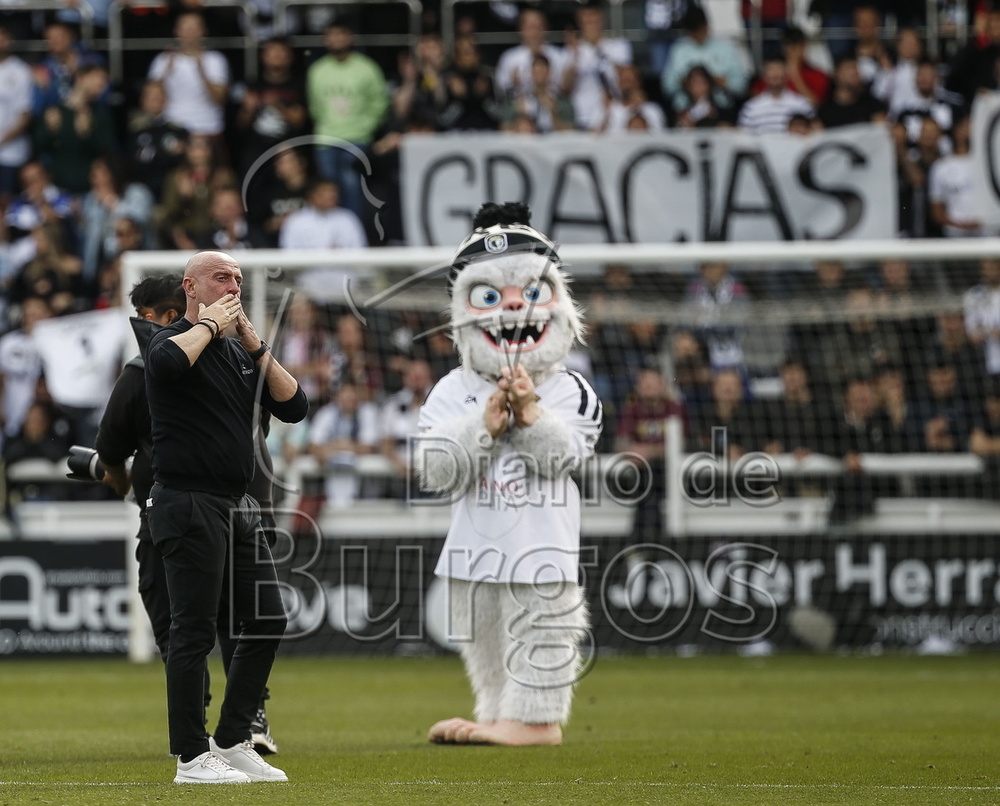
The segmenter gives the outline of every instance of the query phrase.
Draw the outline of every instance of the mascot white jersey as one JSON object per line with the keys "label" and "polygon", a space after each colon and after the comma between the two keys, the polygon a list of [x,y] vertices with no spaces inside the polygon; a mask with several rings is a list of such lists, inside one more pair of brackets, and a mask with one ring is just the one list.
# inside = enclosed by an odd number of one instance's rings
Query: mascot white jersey
{"label": "mascot white jersey", "polygon": [[585,379],[561,365],[575,340],[583,338],[582,324],[553,242],[529,226],[530,213],[524,204],[485,204],[474,220],[474,231],[459,248],[452,268],[450,309],[453,337],[461,356],[461,365],[434,386],[422,408],[416,462],[424,488],[452,498],[452,522],[435,572],[448,580],[451,632],[458,641],[476,699],[475,722],[455,716],[432,726],[429,739],[439,742],[521,745],[560,743],[581,664],[580,643],[590,635],[587,613],[579,578],[580,497],[571,475],[593,452],[602,427],[602,405]]}

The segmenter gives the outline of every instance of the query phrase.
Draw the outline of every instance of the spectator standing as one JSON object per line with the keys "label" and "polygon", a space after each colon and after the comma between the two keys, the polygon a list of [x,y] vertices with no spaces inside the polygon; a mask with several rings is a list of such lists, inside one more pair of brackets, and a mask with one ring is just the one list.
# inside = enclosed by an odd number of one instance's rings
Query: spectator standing
{"label": "spectator standing", "polygon": [[[376,63],[368,57],[353,51],[353,31],[345,23],[336,23],[325,31],[326,54],[310,67],[307,74],[307,94],[309,109],[315,124],[314,133],[322,137],[336,138],[363,150],[368,147],[387,110],[389,104],[384,75]],[[343,147],[324,143],[315,149],[318,172],[324,178],[337,183],[345,208],[360,216],[364,210],[358,161],[355,154]]]}
{"label": "spectator standing", "polygon": [[811,375],[817,383],[819,393],[832,395],[851,378],[874,378],[878,371],[888,365],[898,366],[902,363],[903,347],[893,326],[878,316],[875,293],[869,288],[862,286],[850,290],[847,294],[845,304],[848,322],[839,324],[831,333],[816,340],[810,354],[812,360]]}
{"label": "spectator standing", "polygon": [[188,130],[165,119],[166,95],[162,83],[148,80],[143,86],[140,97],[140,111],[129,121],[128,156],[131,170],[151,191],[155,199],[161,199],[167,175],[180,164],[183,159],[189,134]]}
{"label": "spectator standing", "polygon": [[604,36],[604,13],[600,5],[586,5],[576,9],[577,30],[567,31],[565,71],[562,80],[562,87],[572,101],[578,127],[588,131],[600,126],[605,92],[617,97],[619,93],[616,70],[617,65],[632,64],[632,48],[628,40],[621,38],[608,38]]}
{"label": "spectator standing", "polygon": [[307,159],[295,149],[288,149],[279,153],[274,160],[273,178],[264,177],[259,185],[251,191],[249,216],[254,240],[272,248],[279,246],[278,237],[282,226],[289,215],[305,207],[307,203],[306,196],[310,181]]}
{"label": "spectator standing", "polygon": [[35,127],[35,146],[37,155],[49,168],[54,182],[74,194],[81,195],[89,189],[89,173],[92,160],[99,156],[116,150],[112,119],[108,110],[99,100],[108,87],[108,72],[102,67],[91,65],[78,70],[72,91],[62,104],[45,108]]}
{"label": "spectator standing", "polygon": [[[787,73],[787,88],[807,99],[815,109],[827,99],[831,85],[830,76],[809,62],[806,56],[807,40],[802,30],[791,26],[782,34],[782,51]],[[765,89],[765,83],[762,75],[752,82],[750,92],[750,96],[756,96]]]}
{"label": "spectator standing", "polygon": [[[8,467],[20,461],[31,459],[41,459],[53,462],[61,460],[68,454],[71,443],[69,432],[61,427],[55,412],[48,403],[34,400],[29,406],[20,432],[4,445],[3,454],[4,462]],[[51,494],[40,496],[51,500]]]}
{"label": "spectator standing", "polygon": [[1000,56],[1000,8],[994,5],[986,13],[983,29],[984,33],[983,41],[979,41],[974,38],[955,57],[949,65],[947,73],[947,88],[961,95],[969,106],[979,92],[999,89],[996,64]]}
{"label": "spectator standing", "polygon": [[933,452],[959,452],[968,450],[968,440],[973,427],[972,413],[967,402],[959,395],[957,372],[947,356],[932,350],[925,363],[926,371],[926,386],[923,394],[916,403],[916,419],[918,431],[922,438],[922,450]]}
{"label": "spectator standing", "polygon": [[642,74],[635,65],[617,65],[619,96],[608,93],[605,97],[605,114],[599,130],[611,133],[629,130],[629,123],[638,115],[645,123],[648,131],[662,131],[665,127],[665,118],[662,108],[657,104],[649,101],[642,84]]}
{"label": "spectator standing", "polygon": [[1000,386],[995,379],[990,382],[986,391],[985,399],[975,419],[969,442],[969,450],[983,458],[985,462],[984,476],[979,482],[978,496],[989,499],[996,499],[1000,490]]}
{"label": "spectator standing", "polygon": [[366,332],[353,314],[344,314],[336,321],[335,336],[331,359],[330,388],[335,393],[342,385],[350,383],[354,385],[364,400],[375,400],[383,388],[380,363],[374,352],[370,347],[366,338]]}
{"label": "spectator standing", "polygon": [[4,436],[8,439],[17,435],[23,424],[29,407],[35,399],[36,388],[42,373],[42,359],[32,336],[35,324],[52,316],[52,311],[47,301],[40,297],[28,297],[21,303],[21,327],[0,336],[0,387],[2,391],[0,415]]}
{"label": "spectator standing", "polygon": [[160,244],[164,247],[191,250],[197,248],[197,244],[211,229],[210,197],[217,188],[236,186],[236,177],[230,168],[221,165],[211,137],[199,134],[190,136],[186,146],[184,162],[169,174],[166,181],[162,198],[156,214]]}
{"label": "spectator standing", "polygon": [[498,99],[508,104],[521,95],[529,93],[534,83],[533,73],[535,57],[542,55],[546,57],[549,68],[550,91],[554,94],[560,91],[566,55],[561,49],[547,42],[547,20],[544,12],[536,8],[527,7],[521,11],[519,21],[520,44],[504,51],[497,62],[494,78]]}
{"label": "spectator standing", "polygon": [[[918,310],[922,296],[932,288],[931,277],[915,271],[909,262],[899,259],[888,259],[880,262],[878,269],[878,278],[875,304],[881,319],[896,332],[900,344],[907,355],[927,344],[934,330],[933,318]],[[914,378],[912,367],[904,367],[907,371],[907,378],[911,389]]]}
{"label": "spectator standing", "polygon": [[700,341],[706,346],[710,364],[713,369],[743,367],[744,359],[742,343],[745,336],[748,296],[746,286],[733,276],[728,265],[723,262],[704,263],[700,269],[700,277],[690,282],[685,293],[685,313]]}
{"label": "spectator standing", "polygon": [[834,503],[830,516],[831,523],[840,523],[874,511],[874,505],[877,494],[889,490],[890,486],[880,484],[878,480],[864,477],[862,453],[885,453],[888,448],[883,418],[879,415],[877,395],[869,378],[851,378],[844,387],[842,415],[832,430],[828,447],[824,452],[843,458],[845,474],[833,481]]}
{"label": "spectator standing", "polygon": [[[279,247],[283,249],[358,249],[368,247],[367,237],[360,219],[354,212],[340,205],[340,194],[337,185],[330,180],[318,179],[311,184],[306,195],[307,202],[306,206],[288,215],[279,232]],[[328,267],[317,267],[302,272],[298,278],[298,287],[315,299],[327,301],[343,299],[345,284],[355,276],[350,270]]]}
{"label": "spectator standing", "polygon": [[275,38],[266,41],[260,46],[261,74],[257,81],[249,87],[242,100],[236,123],[242,146],[241,154],[244,171],[249,170],[255,160],[268,149],[288,139],[304,134],[309,130],[305,88],[301,75],[293,70],[295,60],[293,51],[287,41]]}
{"label": "spectator standing", "polygon": [[1000,376],[1000,259],[986,259],[981,262],[981,282],[966,292],[963,302],[965,325],[970,341],[975,345],[982,345],[985,353],[985,370],[992,376]]}
{"label": "spectator standing", "polygon": [[669,366],[672,371],[673,379],[686,406],[693,409],[705,406],[711,398],[711,384],[712,374],[706,358],[704,348],[690,331],[681,330],[674,332],[669,341]]}
{"label": "spectator standing", "polygon": [[891,118],[895,119],[901,110],[907,108],[917,100],[916,76],[920,62],[923,57],[923,43],[916,31],[908,28],[900,29],[897,38],[897,48],[895,62],[891,68],[881,72],[873,88],[875,95],[887,104]]}
{"label": "spectator standing", "polygon": [[23,60],[11,53],[12,37],[6,27],[0,26],[0,203],[6,203],[16,190],[18,171],[31,156],[31,146],[29,133],[32,117],[32,101],[33,87],[31,70]]}
{"label": "spectator standing", "polygon": [[745,130],[760,134],[787,132],[790,119],[798,115],[812,118],[814,114],[813,106],[805,97],[787,88],[788,72],[784,59],[780,58],[772,58],[765,62],[763,72],[764,87],[763,91],[746,102],[741,109],[738,118],[738,126]]}
{"label": "spectator standing", "polygon": [[966,117],[955,123],[953,130],[953,152],[937,161],[931,167],[928,179],[928,195],[931,205],[931,216],[946,237],[972,237],[984,234],[976,203],[973,174],[974,166],[970,146],[970,119]]}
{"label": "spectator standing", "polygon": [[667,420],[671,417],[685,418],[684,406],[673,398],[665,379],[659,371],[654,369],[644,369],[639,372],[634,389],[617,419],[615,452],[638,457],[643,461],[636,461],[637,472],[641,475],[636,489],[646,492],[637,503],[632,530],[632,538],[639,543],[656,543],[661,541],[664,534],[662,506],[666,493],[666,475],[665,452]]}
{"label": "spectator standing", "polygon": [[917,67],[915,78],[915,95],[907,104],[891,112],[892,119],[904,125],[906,130],[906,139],[909,146],[916,146],[919,142],[923,121],[929,118],[933,120],[939,128],[947,151],[951,151],[953,147],[951,137],[954,122],[960,118],[962,113],[962,97],[945,89],[941,84],[936,64],[929,60],[922,60]]}
{"label": "spectator standing", "polygon": [[855,39],[853,51],[863,83],[867,87],[874,90],[878,85],[882,73],[891,70],[893,66],[890,54],[882,40],[880,11],[873,5],[859,5],[854,11],[853,15]]}
{"label": "spectator standing", "polygon": [[312,183],[306,195],[307,202],[306,206],[288,215],[280,229],[279,244],[282,249],[326,249],[363,248],[368,245],[364,229],[358,216],[350,210],[340,206],[340,194],[336,183],[325,179],[319,179]]}
{"label": "spectator standing", "polygon": [[713,98],[716,105],[728,109],[745,96],[748,84],[749,74],[744,56],[732,41],[711,36],[707,15],[700,7],[695,6],[689,10],[684,20],[685,35],[673,47],[661,79],[664,96],[676,111],[689,107],[690,100],[683,91],[681,83],[695,65],[703,67],[711,77]]}
{"label": "spectator standing", "polygon": [[329,386],[332,366],[333,338],[331,333],[319,324],[319,310],[316,304],[305,295],[297,294],[293,298],[288,308],[285,321],[279,331],[274,350],[282,364],[299,382],[310,401],[320,401],[329,399]]}
{"label": "spectator standing", "polygon": [[49,300],[53,312],[57,315],[71,312],[76,305],[79,289],[82,260],[66,246],[62,228],[55,224],[47,223],[34,228],[29,237],[33,248],[31,259],[26,262],[12,281],[8,290],[8,298],[11,303],[19,303],[29,296],[43,296]]}
{"label": "spectator standing", "polygon": [[115,254],[107,255],[98,270],[97,289],[97,296],[93,307],[98,310],[121,306],[122,256],[125,252],[142,250],[150,248],[150,243],[145,239],[143,228],[131,219],[124,217],[115,220],[114,229],[114,244],[117,249]]}
{"label": "spectator standing", "polygon": [[408,52],[399,53],[399,65],[400,79],[392,97],[392,110],[396,123],[405,123],[415,120],[433,121],[435,129],[441,128],[441,118],[448,104],[448,93],[444,75],[446,67],[446,56],[440,34],[426,33],[419,38],[413,58]]}
{"label": "spectator standing", "polygon": [[340,386],[332,400],[318,409],[311,423],[308,439],[309,450],[323,469],[325,477],[324,489],[327,503],[335,508],[349,507],[362,493],[362,480],[357,471],[357,460],[359,456],[375,453],[380,443],[378,408],[373,403],[363,400],[357,387],[349,382]]}
{"label": "spectator standing", "polygon": [[192,133],[219,137],[224,131],[224,105],[227,95],[230,75],[227,61],[221,52],[204,50],[206,31],[204,19],[199,12],[184,12],[177,19],[174,31],[178,43],[175,49],[158,54],[150,66],[149,79],[162,82],[166,93],[165,120],[185,129]]}
{"label": "spectator standing", "polygon": [[876,99],[865,86],[860,73],[857,60],[854,56],[845,56],[838,61],[835,68],[833,87],[827,101],[818,108],[817,118],[824,128],[833,128],[860,123],[879,122],[886,119],[886,109],[884,104]]}
{"label": "spectator standing", "polygon": [[795,356],[787,356],[780,367],[780,376],[782,383],[782,394],[780,398],[769,402],[763,406],[763,433],[760,440],[764,451],[772,454],[791,453],[799,459],[816,452],[822,452],[828,439],[828,430],[837,417],[836,412],[826,395],[815,396],[811,384],[808,369],[804,360]]}
{"label": "spectator standing", "polygon": [[29,162],[20,169],[20,179],[23,190],[10,204],[5,215],[6,224],[21,235],[26,235],[43,224],[58,224],[66,235],[70,235],[75,229],[72,198],[65,190],[58,187],[53,183],[47,170],[40,162]]}
{"label": "spectator standing", "polygon": [[83,201],[81,223],[82,236],[83,278],[85,286],[96,283],[98,268],[120,252],[115,230],[119,220],[128,219],[142,230],[145,242],[151,239],[154,208],[155,201],[149,189],[140,183],[127,182],[123,163],[118,156],[105,156],[95,159],[91,164],[89,190]]}
{"label": "spectator standing", "polygon": [[[44,35],[46,54],[42,61],[33,71],[34,79],[33,111],[36,116],[42,114],[46,108],[64,105],[74,89],[78,72],[83,68],[103,65],[103,61],[97,54],[81,46],[72,27],[62,22],[54,22],[45,28]],[[98,99],[102,105],[107,105],[106,91]]]}
{"label": "spectator standing", "polygon": [[402,498],[405,493],[415,494],[419,489],[409,461],[409,438],[419,434],[418,422],[420,409],[434,382],[428,362],[418,359],[410,359],[403,372],[403,385],[401,390],[388,398],[382,406],[381,443],[381,452],[392,463],[397,479],[389,495],[394,498]]}
{"label": "spectator standing", "polygon": [[713,374],[711,385],[712,397],[707,404],[695,408],[691,414],[691,445],[694,450],[707,451],[720,459],[736,460],[745,454],[752,445],[758,430],[749,407],[746,402],[744,384],[739,372],[732,369],[721,369]]}
{"label": "spectator standing", "polygon": [[534,130],[538,133],[572,130],[575,128],[575,113],[571,100],[558,89],[552,90],[550,62],[545,55],[539,54],[533,59],[529,81],[520,83],[518,94],[502,111],[502,129],[506,131],[516,131],[518,120],[527,119],[534,123]]}
{"label": "spectator standing", "polygon": [[248,222],[244,214],[244,208],[240,192],[233,187],[220,187],[213,191],[209,204],[211,220],[211,228],[198,244],[199,248],[231,252],[255,247]]}
{"label": "spectator standing", "polygon": [[901,231],[913,237],[941,237],[941,228],[933,219],[928,186],[928,178],[931,168],[942,156],[942,140],[940,127],[932,117],[922,117],[918,139],[914,147],[907,147],[906,129],[902,123],[895,124],[892,129],[897,158],[900,192]]}
{"label": "spectator standing", "polygon": [[685,15],[692,6],[696,4],[697,0],[646,0],[644,11],[644,18],[647,35],[651,73],[655,76],[661,76],[669,59],[670,50],[678,37],[678,33]]}
{"label": "spectator standing", "polygon": [[985,389],[988,385],[983,345],[973,343],[966,331],[964,318],[961,311],[944,311],[937,315],[936,328],[931,340],[931,349],[937,353],[945,356],[949,363],[956,369],[958,390],[962,398],[977,405],[983,401]]}
{"label": "spectator standing", "polygon": [[875,386],[884,433],[884,450],[889,453],[919,452],[922,447],[917,407],[910,402],[906,377],[901,369],[892,365],[887,365],[880,370],[875,380]]}
{"label": "spectator standing", "polygon": [[463,36],[455,40],[453,65],[444,73],[443,78],[447,93],[447,105],[441,117],[441,125],[448,130],[496,130],[500,114],[490,70],[482,64],[478,47],[473,36]]}

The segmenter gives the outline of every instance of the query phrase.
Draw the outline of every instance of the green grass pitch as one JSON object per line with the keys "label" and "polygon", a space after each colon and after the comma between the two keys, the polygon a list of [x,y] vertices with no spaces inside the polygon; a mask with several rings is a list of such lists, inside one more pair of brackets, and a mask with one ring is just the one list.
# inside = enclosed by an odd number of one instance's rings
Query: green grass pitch
{"label": "green grass pitch", "polygon": [[172,786],[174,762],[166,756],[163,669],[114,661],[0,661],[0,806],[60,804],[254,804],[258,806],[329,804],[668,804],[705,806],[747,804],[941,805],[1000,804],[1000,656],[974,655],[963,657],[780,657],[601,658],[579,687],[574,713],[563,747],[511,749],[429,745],[425,731],[437,718],[469,714],[470,696],[457,658],[399,659],[280,658],[274,669],[269,714],[282,753],[275,760],[288,772],[291,783],[206,788]]}

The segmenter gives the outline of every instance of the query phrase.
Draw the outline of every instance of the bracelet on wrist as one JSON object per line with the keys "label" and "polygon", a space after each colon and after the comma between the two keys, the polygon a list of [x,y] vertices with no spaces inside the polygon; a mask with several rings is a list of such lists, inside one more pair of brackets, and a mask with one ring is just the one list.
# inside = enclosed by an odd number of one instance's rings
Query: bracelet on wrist
{"label": "bracelet on wrist", "polygon": [[206,327],[210,332],[212,340],[216,337],[216,332],[208,322],[204,321],[199,321],[195,323],[195,327],[199,325]]}
{"label": "bracelet on wrist", "polygon": [[202,317],[199,321],[199,323],[206,322],[211,322],[214,327],[214,332],[216,336],[218,335],[221,330],[219,323],[213,318],[209,317]]}

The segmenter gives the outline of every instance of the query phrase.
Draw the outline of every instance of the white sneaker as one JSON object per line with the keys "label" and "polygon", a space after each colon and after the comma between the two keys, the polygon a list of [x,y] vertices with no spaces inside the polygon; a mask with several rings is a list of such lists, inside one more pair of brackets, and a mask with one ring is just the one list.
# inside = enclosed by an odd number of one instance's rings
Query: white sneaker
{"label": "white sneaker", "polygon": [[233,767],[217,754],[210,751],[206,751],[187,763],[182,762],[178,757],[176,775],[174,779],[174,784],[230,784],[249,783],[253,779],[246,773]]}
{"label": "white sneaker", "polygon": [[253,782],[288,782],[287,775],[281,770],[267,763],[256,751],[251,740],[247,740],[228,749],[220,748],[216,743],[213,736],[209,740],[211,750],[220,757],[231,767],[243,773]]}

